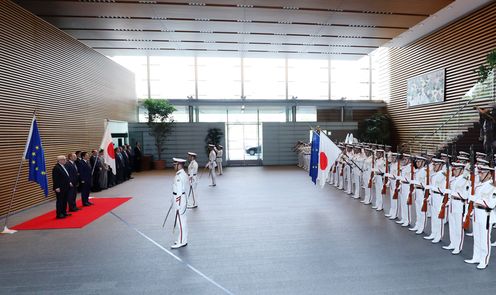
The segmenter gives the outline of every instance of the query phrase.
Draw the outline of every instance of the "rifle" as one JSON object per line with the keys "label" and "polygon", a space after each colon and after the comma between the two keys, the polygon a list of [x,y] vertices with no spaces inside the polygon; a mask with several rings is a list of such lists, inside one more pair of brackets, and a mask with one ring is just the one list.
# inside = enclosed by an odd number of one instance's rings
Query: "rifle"
{"label": "rifle", "polygon": [[[398,179],[396,181],[394,194],[392,199],[397,200],[398,198],[400,186],[400,180]],[[397,179],[398,177],[399,178],[401,171],[400,163],[401,157],[400,151],[398,149],[397,160]]]}
{"label": "rifle", "polygon": [[[430,190],[427,188],[424,191],[424,197],[423,204],[421,210],[421,212],[427,212],[428,204],[428,199],[430,195]],[[430,184],[430,172],[429,165],[430,167],[430,162],[428,159],[426,162],[426,187],[428,187]]]}
{"label": "rifle", "polygon": [[385,168],[385,173],[383,185],[381,193],[382,195],[386,195],[387,186],[388,182],[388,179],[386,175],[387,174],[389,173],[389,163],[388,158],[386,155]]}
{"label": "rifle", "polygon": [[375,166],[375,154],[373,150],[372,152],[372,169],[370,178],[368,184],[368,188],[372,188],[373,178],[375,174],[374,172]]}
{"label": "rifle", "polygon": [[414,179],[415,163],[415,158],[412,157],[411,159],[412,159],[410,164],[411,166],[411,179],[409,193],[407,200],[407,205],[412,205],[413,201],[413,195],[415,188],[413,183]]}
{"label": "rifle", "polygon": [[[438,215],[439,220],[440,219],[444,219],[445,217],[446,207],[449,200],[449,193],[445,192],[442,203],[441,209]],[[446,163],[446,187],[445,185],[446,190],[449,190],[450,188],[450,161],[447,150],[446,151],[447,156]]]}
{"label": "rifle", "polygon": [[[472,199],[475,194],[475,155],[473,150],[473,146],[471,144],[470,149],[470,175],[471,189],[471,193]],[[470,217],[472,213],[474,206],[473,201],[469,201],[469,204],[463,227],[466,230],[468,230],[470,226]]]}

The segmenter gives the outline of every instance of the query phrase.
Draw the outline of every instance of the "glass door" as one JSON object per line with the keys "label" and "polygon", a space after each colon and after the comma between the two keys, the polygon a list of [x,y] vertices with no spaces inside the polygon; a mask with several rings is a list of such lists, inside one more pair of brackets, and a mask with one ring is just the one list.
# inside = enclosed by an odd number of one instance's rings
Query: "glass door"
{"label": "glass door", "polygon": [[229,107],[228,110],[227,135],[228,143],[227,158],[229,162],[229,165],[260,165],[262,157],[261,130],[258,118],[258,108],[246,108],[241,106],[239,107]]}

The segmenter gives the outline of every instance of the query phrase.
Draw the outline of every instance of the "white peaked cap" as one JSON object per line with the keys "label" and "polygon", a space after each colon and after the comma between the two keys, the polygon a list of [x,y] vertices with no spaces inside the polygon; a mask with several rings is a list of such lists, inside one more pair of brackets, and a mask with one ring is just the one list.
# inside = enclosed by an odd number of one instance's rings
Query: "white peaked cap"
{"label": "white peaked cap", "polygon": [[197,156],[197,154],[193,152],[188,152],[188,155],[195,156]]}
{"label": "white peaked cap", "polygon": [[187,161],[185,159],[179,158],[173,158],[173,161],[179,163],[184,163]]}

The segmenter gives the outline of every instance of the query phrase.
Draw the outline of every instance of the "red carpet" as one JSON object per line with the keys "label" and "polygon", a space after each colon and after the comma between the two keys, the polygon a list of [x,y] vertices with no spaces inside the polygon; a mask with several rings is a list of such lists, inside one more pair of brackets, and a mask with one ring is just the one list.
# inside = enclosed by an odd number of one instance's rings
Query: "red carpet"
{"label": "red carpet", "polygon": [[100,217],[110,211],[131,199],[130,197],[125,198],[91,198],[90,200],[94,205],[86,207],[83,207],[79,199],[77,206],[83,209],[76,212],[67,212],[73,214],[63,219],[56,219],[56,215],[55,210],[15,226],[11,229],[20,230],[34,230],[55,229],[78,228],[82,228]]}

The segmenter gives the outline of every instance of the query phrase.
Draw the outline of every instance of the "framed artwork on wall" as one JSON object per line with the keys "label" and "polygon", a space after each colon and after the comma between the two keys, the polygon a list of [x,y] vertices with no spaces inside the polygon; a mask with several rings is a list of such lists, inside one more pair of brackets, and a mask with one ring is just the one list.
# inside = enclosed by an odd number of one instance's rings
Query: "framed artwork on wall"
{"label": "framed artwork on wall", "polygon": [[411,107],[420,105],[436,103],[443,102],[445,98],[445,69],[443,68],[416,76],[411,78],[407,80],[407,107]]}

